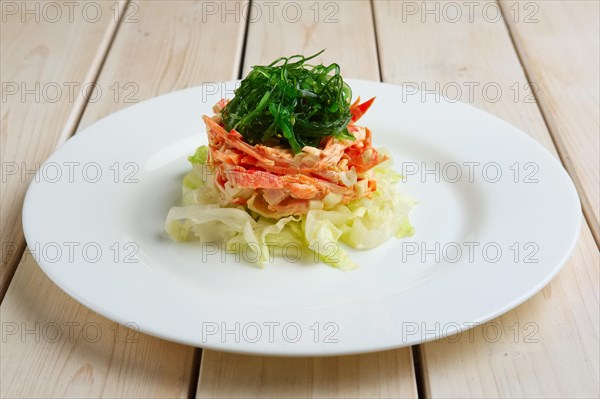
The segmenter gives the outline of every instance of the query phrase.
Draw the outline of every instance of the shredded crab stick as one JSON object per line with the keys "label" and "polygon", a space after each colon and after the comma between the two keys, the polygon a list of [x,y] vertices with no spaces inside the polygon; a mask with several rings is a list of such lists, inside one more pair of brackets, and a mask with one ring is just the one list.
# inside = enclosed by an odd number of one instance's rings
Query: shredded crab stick
{"label": "shredded crab stick", "polygon": [[207,128],[209,141],[208,162],[215,173],[215,184],[219,192],[222,205],[245,205],[250,209],[264,216],[274,218],[306,214],[310,208],[310,201],[314,200],[323,201],[328,208],[364,197],[369,197],[376,188],[376,183],[369,172],[374,167],[388,159],[386,155],[381,154],[371,145],[371,133],[369,129],[353,124],[366,112],[373,102],[374,98],[361,104],[357,101],[351,106],[352,120],[348,127],[348,132],[353,136],[354,140],[335,138],[331,136],[324,139],[320,147],[305,146],[300,153],[294,154],[291,149],[277,146],[271,147],[259,144],[253,145],[246,142],[240,133],[234,130],[226,131],[222,122],[221,111],[227,104],[227,100],[221,100],[212,108],[216,115],[212,117],[202,116]]}
{"label": "shredded crab stick", "polygon": [[360,103],[360,95],[355,102],[350,106],[350,112],[352,115],[351,122],[355,122],[361,118],[367,111],[371,106],[373,103],[375,99],[375,97],[374,97],[367,101],[361,104]]}
{"label": "shredded crab stick", "polygon": [[359,250],[373,248],[392,238],[412,235],[414,230],[408,216],[415,202],[395,189],[401,178],[392,170],[390,158],[373,147],[371,130],[357,124],[374,103],[374,97],[362,103],[360,97],[352,103],[352,89],[341,77],[339,64],[310,64],[321,52],[308,57],[297,55],[279,58],[268,65],[255,65],[240,84],[231,100],[222,99],[213,106],[214,116],[202,116],[207,129],[208,144],[199,147],[189,159],[194,169],[183,178],[183,206],[171,208],[165,222],[165,229],[173,239],[224,243],[227,251],[249,251],[254,254],[258,266],[269,262],[272,254],[279,255],[291,242],[314,254],[315,258],[342,270],[349,270],[357,266],[342,248],[336,246],[335,253],[323,252],[339,241]]}

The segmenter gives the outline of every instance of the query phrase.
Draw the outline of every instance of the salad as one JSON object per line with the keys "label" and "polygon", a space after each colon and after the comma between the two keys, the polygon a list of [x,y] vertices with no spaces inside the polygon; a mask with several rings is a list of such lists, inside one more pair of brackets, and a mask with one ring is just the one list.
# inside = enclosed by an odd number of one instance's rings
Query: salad
{"label": "salad", "polygon": [[341,77],[339,65],[310,65],[309,61],[318,56],[320,52],[309,57],[298,55],[280,58],[266,66],[255,66],[236,90],[232,100],[222,99],[213,108],[214,116],[203,116],[208,136],[208,145],[199,147],[189,159],[193,169],[183,178],[183,206],[170,208],[165,225],[166,230],[173,239],[224,243],[226,251],[250,251],[261,266],[291,245],[313,253],[315,257],[330,265],[345,270],[357,267],[340,243],[359,249],[368,249],[378,246],[394,236],[400,238],[414,234],[408,216],[415,201],[398,193],[397,186],[401,176],[391,169],[392,161],[385,151],[372,146],[372,131],[356,124],[372,105],[374,98],[362,103],[359,98],[352,103],[352,90]]}

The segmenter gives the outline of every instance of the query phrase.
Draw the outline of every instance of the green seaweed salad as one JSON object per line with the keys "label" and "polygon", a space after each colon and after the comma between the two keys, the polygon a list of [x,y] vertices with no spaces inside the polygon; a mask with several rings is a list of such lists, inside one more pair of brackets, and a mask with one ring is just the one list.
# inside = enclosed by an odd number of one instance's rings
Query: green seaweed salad
{"label": "green seaweed salad", "polygon": [[222,111],[222,119],[227,130],[236,129],[250,144],[278,145],[291,148],[294,153],[299,153],[305,145],[318,147],[324,137],[333,136],[337,138],[353,140],[353,136],[348,133],[347,126],[352,117],[350,110],[352,94],[350,87],[342,79],[339,65],[334,63],[329,65],[312,65],[307,62],[322,54],[323,50],[309,57],[299,55],[279,58],[267,66],[255,66],[235,91],[235,96]]}

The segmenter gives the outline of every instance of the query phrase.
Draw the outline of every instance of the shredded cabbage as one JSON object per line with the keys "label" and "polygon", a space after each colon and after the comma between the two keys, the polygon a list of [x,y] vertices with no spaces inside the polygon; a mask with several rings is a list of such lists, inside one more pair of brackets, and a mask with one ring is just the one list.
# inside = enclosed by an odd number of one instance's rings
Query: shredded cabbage
{"label": "shredded cabbage", "polygon": [[370,197],[364,197],[343,205],[339,204],[331,208],[326,201],[312,201],[310,210],[303,216],[291,216],[279,219],[270,219],[247,210],[244,206],[224,207],[220,204],[219,194],[213,182],[213,174],[207,162],[207,146],[200,146],[194,155],[188,158],[194,169],[183,178],[183,206],[170,208],[165,225],[166,232],[173,238],[182,241],[198,240],[202,242],[223,243],[225,250],[235,252],[250,251],[261,267],[291,245],[314,254],[314,258],[342,270],[355,269],[358,265],[352,261],[340,243],[359,249],[369,249],[380,245],[394,236],[400,238],[413,235],[414,231],[408,216],[416,201],[397,192],[396,186],[402,176],[391,169],[391,159],[371,169],[378,188]]}

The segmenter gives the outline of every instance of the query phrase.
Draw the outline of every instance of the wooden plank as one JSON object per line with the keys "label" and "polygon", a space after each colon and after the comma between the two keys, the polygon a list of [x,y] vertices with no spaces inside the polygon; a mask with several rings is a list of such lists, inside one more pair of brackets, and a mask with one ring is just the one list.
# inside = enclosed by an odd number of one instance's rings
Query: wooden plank
{"label": "wooden plank", "polygon": [[[202,358],[197,394],[199,398],[234,397],[417,397],[416,383],[410,347],[397,350],[360,356],[321,358],[282,358],[240,355],[204,350]],[[269,21],[266,3],[256,2],[263,12],[263,17],[250,23],[243,71],[245,75],[253,65],[267,63],[283,55],[312,54],[324,48],[328,49],[317,61],[327,63],[338,62],[345,77],[379,80],[379,74],[371,8],[369,1],[323,3],[295,2],[301,6],[300,20],[296,21],[291,6],[284,12],[287,3],[277,3],[279,8],[274,8],[273,21]],[[318,17],[314,8],[316,3],[318,7]]]}
{"label": "wooden plank", "polygon": [[2,19],[0,41],[2,51],[0,74],[2,85],[2,109],[0,123],[2,189],[0,195],[0,237],[2,244],[0,270],[0,300],[4,295],[25,247],[21,221],[22,204],[27,187],[40,162],[44,161],[56,147],[70,135],[86,101],[85,86],[94,81],[116,27],[115,14],[123,5],[116,2],[95,3],[84,9],[84,5],[55,2],[49,7],[42,2],[4,2],[0,5]]}
{"label": "wooden plank", "polygon": [[[529,301],[493,321],[504,336],[495,343],[488,326],[480,326],[468,333],[464,333],[455,343],[448,339],[420,346],[425,394],[432,397],[598,397],[599,352],[598,253],[588,226],[584,225],[577,247],[563,271],[547,286]],[[504,94],[497,99],[476,91],[471,102],[519,127],[556,154],[552,141],[537,106],[523,95],[516,97],[510,87],[524,87],[527,81],[503,21],[492,22],[494,3],[476,3],[474,19],[470,22],[467,8],[462,10],[463,19],[451,21],[455,14],[444,14],[440,11],[427,14],[414,2],[393,2],[375,1],[376,25],[380,47],[381,67],[384,80],[397,83],[416,82],[431,90],[449,84],[468,88],[468,82],[476,82],[480,88],[489,83],[497,84]],[[485,6],[490,13],[482,17]],[[461,101],[470,102],[465,93]]]}
{"label": "wooden plank", "polygon": [[600,68],[600,48],[599,44],[600,30],[600,3],[596,1],[578,1],[560,2],[536,1],[521,5],[508,1],[500,1],[501,6],[510,28],[515,45],[530,79],[538,87],[536,94],[541,109],[562,160],[578,188],[586,216],[596,240],[600,246],[599,216],[600,210],[600,124],[600,82],[598,75]]}
{"label": "wooden plank", "polygon": [[[112,88],[101,100],[89,105],[78,128],[83,129],[106,115],[148,98],[173,91],[210,82],[236,79],[240,64],[245,25],[245,19],[234,15],[211,14],[216,3],[190,0],[176,1],[161,0],[149,2],[138,2],[138,10],[129,17],[140,22],[123,23],[98,82],[98,86]],[[227,4],[232,9],[245,10],[243,1],[232,1]]]}
{"label": "wooden plank", "polygon": [[[324,53],[315,59],[315,62],[330,63],[338,63],[345,78],[358,78],[380,80],[377,61],[377,50],[372,21],[372,14],[369,2],[365,0],[349,2],[328,2],[320,4],[289,1],[269,6],[270,2],[255,2],[253,6],[262,11],[262,17],[254,21],[251,13],[251,21],[243,69],[244,76],[248,73],[253,65],[270,62],[281,56],[299,54],[310,55],[326,48]],[[273,18],[271,23],[268,10],[272,9]],[[301,19],[297,20],[296,14]],[[296,9],[300,10],[297,14]]]}
{"label": "wooden plank", "polygon": [[22,260],[1,306],[0,318],[2,327],[1,397],[187,397],[192,370],[193,350],[188,347],[160,340],[120,326],[94,313],[76,302],[51,283],[35,262],[28,250]]}
{"label": "wooden plank", "polygon": [[[123,326],[115,344],[114,323],[91,312],[58,289],[35,265],[30,256],[26,256],[18,269],[1,306],[2,326],[31,328],[36,323],[40,324],[42,338],[37,343],[32,334],[21,339],[20,331],[7,337],[7,342],[2,344],[2,397],[98,396],[111,397],[187,397],[198,370],[193,366],[195,349],[140,334],[128,335]],[[245,23],[232,20],[224,23],[216,19],[202,23],[202,2],[183,1],[179,2],[138,2],[125,17],[98,80],[98,86],[104,90],[104,94],[88,104],[82,119],[82,127],[115,110],[156,95],[207,81],[232,79],[238,69]],[[82,329],[90,324],[90,335],[96,326],[103,334],[96,343],[83,333],[76,333],[72,339],[64,335],[56,343],[44,338],[43,328],[55,322],[64,334],[70,323],[79,323]],[[116,89],[111,89],[117,83],[122,91],[115,97]],[[138,339],[132,343],[122,342],[129,337]],[[212,60],[206,54],[213,54]]]}
{"label": "wooden plank", "polygon": [[514,310],[461,336],[456,343],[446,340],[421,345],[422,356],[425,360],[426,390],[431,397],[447,396],[452,397],[580,397],[598,397],[599,390],[598,301],[598,265],[600,261],[595,243],[588,228],[584,226],[579,244],[565,269],[537,295]]}
{"label": "wooden plank", "polygon": [[394,350],[361,355],[321,358],[293,358],[238,355],[206,350],[203,356],[197,398],[247,398],[252,397],[271,398],[306,398],[310,397],[321,398],[329,397],[350,398],[397,398],[416,397],[416,389],[414,375],[412,371],[412,354],[410,350]]}

